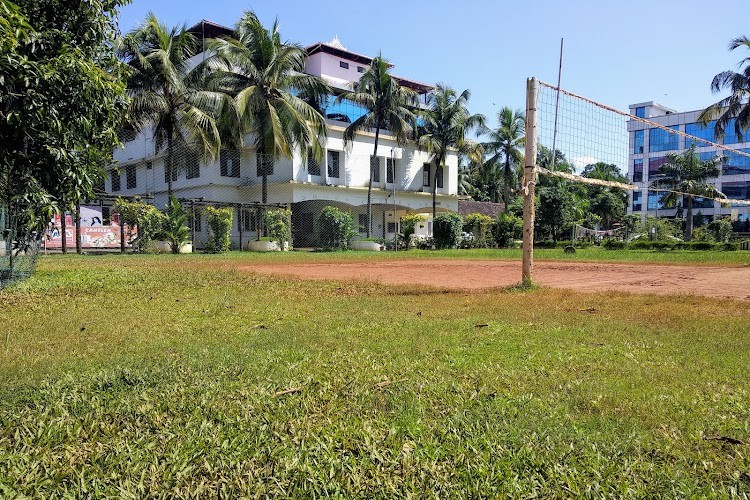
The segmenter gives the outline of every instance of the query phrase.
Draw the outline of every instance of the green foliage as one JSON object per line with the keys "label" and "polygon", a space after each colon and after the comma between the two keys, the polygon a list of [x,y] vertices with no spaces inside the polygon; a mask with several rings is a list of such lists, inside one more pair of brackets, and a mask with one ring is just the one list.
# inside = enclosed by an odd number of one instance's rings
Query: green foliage
{"label": "green foliage", "polygon": [[703,227],[697,227],[693,232],[692,241],[699,242],[714,242],[715,240],[712,233],[707,228]]}
{"label": "green foliage", "polygon": [[412,237],[416,231],[416,225],[426,220],[425,216],[418,214],[406,214],[400,218],[400,225],[401,231],[400,236],[403,246],[408,250],[412,242]]}
{"label": "green foliage", "polygon": [[8,204],[11,199],[21,200],[40,218],[47,216],[51,208],[69,209],[75,202],[94,197],[94,188],[102,178],[101,166],[110,163],[117,142],[116,130],[124,116],[127,100],[123,80],[126,68],[113,54],[117,31],[116,20],[117,10],[124,0],[92,0],[85,2],[69,2],[61,0],[18,0],[14,3],[4,0],[0,4],[0,131],[0,202]]}
{"label": "green foliage", "polygon": [[291,211],[283,208],[267,210],[264,215],[264,220],[267,232],[272,241],[276,242],[281,250],[285,250],[290,242],[291,238]]}
{"label": "green foliage", "polygon": [[318,226],[320,245],[324,248],[334,250],[344,250],[348,248],[352,238],[356,235],[354,218],[350,213],[333,206],[325,206],[317,222]]}
{"label": "green foliage", "polygon": [[137,197],[131,201],[118,197],[112,209],[119,214],[121,222],[127,224],[129,228],[129,233],[128,237],[136,252],[144,252],[149,250],[152,241],[162,232],[168,217],[152,205],[141,201]]}
{"label": "green foliage", "polygon": [[433,220],[433,233],[435,245],[438,249],[451,248],[456,248],[461,240],[461,235],[463,224],[463,219],[460,214],[452,212],[437,214]]}
{"label": "green foliage", "polygon": [[209,239],[206,246],[206,250],[211,253],[221,253],[229,251],[230,247],[230,238],[233,216],[233,209],[228,207],[220,208],[209,206],[204,209],[207,219],[207,224],[209,232]]}
{"label": "green foliage", "polygon": [[708,228],[716,242],[728,243],[732,235],[733,229],[732,223],[730,217],[717,217],[708,224]]}
{"label": "green foliage", "polygon": [[536,210],[536,222],[537,232],[551,238],[556,241],[571,228],[576,219],[576,209],[574,196],[567,186],[554,185],[550,187],[544,187],[539,190],[539,195]]}
{"label": "green foliage", "polygon": [[492,228],[493,230],[493,221],[491,217],[478,213],[474,213],[472,214],[468,214],[466,218],[463,222],[463,231],[472,234],[472,238],[469,246],[473,248],[486,248],[492,245],[493,241]]}
{"label": "green foliage", "polygon": [[682,224],[680,220],[663,218],[657,218],[648,214],[645,221],[640,227],[640,231],[644,236],[642,237],[648,239],[653,237],[658,240],[666,240],[673,241],[679,236],[681,236],[681,228]]}
{"label": "green foliage", "polygon": [[188,215],[174,195],[172,195],[166,208],[165,217],[159,237],[167,241],[173,254],[178,254],[182,246],[190,241],[191,234],[190,229],[187,225]]}
{"label": "green foliage", "polygon": [[490,139],[482,144],[482,148],[488,156],[481,169],[486,172],[485,178],[491,179],[490,185],[495,193],[500,182],[503,187],[503,195],[502,199],[508,213],[511,200],[511,189],[517,185],[523,160],[523,149],[525,142],[525,113],[521,110],[514,110],[506,105],[497,114],[498,127],[494,130],[484,127],[483,132]]}

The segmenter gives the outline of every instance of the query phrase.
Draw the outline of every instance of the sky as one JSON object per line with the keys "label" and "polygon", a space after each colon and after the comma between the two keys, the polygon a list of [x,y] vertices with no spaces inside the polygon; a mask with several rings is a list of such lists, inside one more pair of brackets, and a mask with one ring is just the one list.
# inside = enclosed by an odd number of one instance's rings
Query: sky
{"label": "sky", "polygon": [[283,38],[305,46],[337,37],[351,51],[372,56],[380,52],[395,65],[394,74],[429,83],[443,82],[459,90],[471,89],[470,111],[485,114],[492,125],[500,107],[525,108],[525,79],[532,76],[553,84],[557,81],[561,37],[564,41],[562,88],[625,111],[629,104],[654,101],[679,111],[701,109],[720,98],[709,91],[712,77],[723,70],[736,70],[741,59],[750,55],[750,51],[727,51],[731,38],[750,34],[750,0],[595,0],[477,1],[381,0],[373,3],[330,0],[304,1],[264,0],[254,2],[227,0],[134,0],[120,12],[120,30],[126,32],[136,27],[151,10],[166,24],[194,24],[203,19],[232,27],[243,11],[252,8],[266,26],[278,17]]}

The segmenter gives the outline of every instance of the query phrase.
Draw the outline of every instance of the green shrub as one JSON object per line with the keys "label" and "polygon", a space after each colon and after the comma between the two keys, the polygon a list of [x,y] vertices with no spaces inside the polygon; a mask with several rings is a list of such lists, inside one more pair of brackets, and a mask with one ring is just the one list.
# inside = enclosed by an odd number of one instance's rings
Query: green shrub
{"label": "green shrub", "polygon": [[722,243],[727,243],[732,235],[733,229],[730,217],[720,217],[722,218],[717,218],[708,224],[707,229],[716,241]]}
{"label": "green shrub", "polygon": [[463,225],[463,231],[472,234],[473,237],[469,243],[469,246],[473,248],[486,248],[492,245],[493,239],[492,231],[493,225],[492,217],[478,213],[473,213],[466,216]]}
{"label": "green shrub", "polygon": [[401,232],[399,236],[405,248],[408,249],[411,244],[411,239],[415,232],[417,224],[425,221],[425,216],[418,214],[406,214],[400,218],[400,222]]}
{"label": "green shrub", "polygon": [[133,246],[134,251],[139,252],[146,252],[150,246],[152,241],[162,230],[166,216],[154,206],[141,201],[136,197],[133,201],[129,201],[123,198],[118,197],[115,202],[113,210],[119,214],[121,222],[128,225],[129,229],[128,239]]}
{"label": "green shrub", "polygon": [[435,246],[439,249],[446,248],[456,248],[460,242],[463,223],[463,219],[461,215],[457,213],[451,212],[449,213],[442,213],[435,216],[433,220],[433,234],[435,242]]}
{"label": "green shrub", "polygon": [[739,249],[739,243],[731,242],[726,242],[724,243],[720,243],[716,244],[716,248],[723,251],[738,251]]}
{"label": "green shrub", "polygon": [[165,215],[160,232],[158,237],[167,241],[173,254],[178,254],[181,246],[190,241],[190,229],[187,225],[188,216],[176,197],[172,195],[166,209]]}
{"label": "green shrub", "polygon": [[207,243],[206,250],[212,253],[221,253],[229,251],[230,247],[230,234],[232,226],[233,214],[232,208],[219,208],[208,206],[204,210],[207,216],[207,223],[209,235],[209,239]]}
{"label": "green shrub", "polygon": [[330,206],[324,207],[318,220],[319,241],[322,247],[328,249],[344,250],[348,248],[352,238],[356,235],[354,218],[351,214],[338,208]]}
{"label": "green shrub", "polygon": [[512,245],[514,241],[522,237],[523,223],[522,218],[512,214],[500,213],[494,227],[494,239],[498,246],[503,247],[507,247]]}
{"label": "green shrub", "polygon": [[266,211],[264,215],[264,220],[266,227],[267,233],[271,240],[277,243],[280,249],[284,250],[291,239],[291,226],[290,222],[291,216],[291,211],[283,208],[279,208]]}
{"label": "green shrub", "polygon": [[629,249],[638,250],[653,250],[664,251],[675,250],[677,247],[677,243],[670,241],[663,241],[657,240],[653,241],[645,239],[639,239],[629,243],[628,246]]}
{"label": "green shrub", "polygon": [[602,247],[608,250],[619,250],[627,248],[627,243],[625,241],[613,239],[607,239],[602,242]]}

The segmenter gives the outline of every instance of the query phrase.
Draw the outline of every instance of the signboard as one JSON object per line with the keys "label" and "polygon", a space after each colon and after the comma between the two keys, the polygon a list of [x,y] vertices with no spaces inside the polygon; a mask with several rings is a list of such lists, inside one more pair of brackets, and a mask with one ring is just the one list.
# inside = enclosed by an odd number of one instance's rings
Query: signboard
{"label": "signboard", "polygon": [[[108,207],[92,206],[81,206],[81,248],[96,249],[119,249],[121,237],[119,215],[115,213],[110,216]],[[62,232],[61,216],[57,213],[48,224],[44,240],[46,248],[51,249],[62,248]],[[72,214],[66,213],[65,220],[66,244],[68,248],[75,247],[76,237],[76,230]],[[129,248],[128,239],[129,227],[125,226],[125,246]]]}

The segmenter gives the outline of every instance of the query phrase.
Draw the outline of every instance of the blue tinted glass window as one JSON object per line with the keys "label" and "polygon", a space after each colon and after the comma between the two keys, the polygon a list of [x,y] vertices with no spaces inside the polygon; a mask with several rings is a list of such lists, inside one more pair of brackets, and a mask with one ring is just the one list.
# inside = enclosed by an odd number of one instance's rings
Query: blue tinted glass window
{"label": "blue tinted glass window", "polygon": [[713,208],[714,206],[714,201],[710,199],[706,199],[697,197],[693,199],[693,207],[696,208]]}
{"label": "blue tinted glass window", "polygon": [[360,106],[349,100],[345,99],[339,102],[337,102],[334,96],[329,95],[323,102],[322,105],[324,116],[329,119],[351,123],[367,113],[367,111],[364,107]]}
{"label": "blue tinted glass window", "polygon": [[[738,154],[738,153],[728,151],[722,153],[725,158],[723,166],[723,173],[726,175],[732,175],[748,173],[750,170],[750,157]],[[741,149],[742,152],[750,154],[750,148]],[[710,155],[713,157],[714,153]]]}
{"label": "blue tinted glass window", "polygon": [[[739,137],[735,131],[735,119],[731,119],[728,123],[725,128],[725,134],[723,140],[724,144],[735,144],[741,142]],[[743,133],[743,139],[745,139],[744,134]]]}
{"label": "blue tinted glass window", "polygon": [[644,153],[644,130],[636,130],[634,133],[634,146],[633,153],[635,154]]}
{"label": "blue tinted glass window", "polygon": [[722,185],[722,191],[728,198],[745,200],[750,199],[750,181],[741,181],[739,182],[724,182]]}
{"label": "blue tinted glass window", "polygon": [[633,182],[643,182],[643,159],[636,159],[633,163]]}
{"label": "blue tinted glass window", "polygon": [[635,111],[635,115],[636,117],[645,118],[645,107],[637,107]]}
{"label": "blue tinted glass window", "polygon": [[[685,133],[707,141],[716,142],[714,132],[715,121],[711,121],[705,126],[699,123],[690,123],[685,125]],[[709,144],[705,142],[689,138],[685,138],[685,149],[690,148],[693,143],[696,147],[702,147],[709,146]]]}
{"label": "blue tinted glass window", "polygon": [[632,209],[634,211],[640,211],[642,208],[641,204],[642,194],[641,192],[633,192]]}
{"label": "blue tinted glass window", "polygon": [[658,201],[658,209],[664,209],[665,207],[663,199],[666,194],[661,192],[656,193],[652,192],[649,192],[648,197],[648,210],[657,210],[657,199]]}
{"label": "blue tinted glass window", "polygon": [[[674,150],[678,150],[678,135],[660,128],[649,129],[649,152],[657,152]],[[668,128],[672,130],[677,130],[679,126],[672,126]]]}

